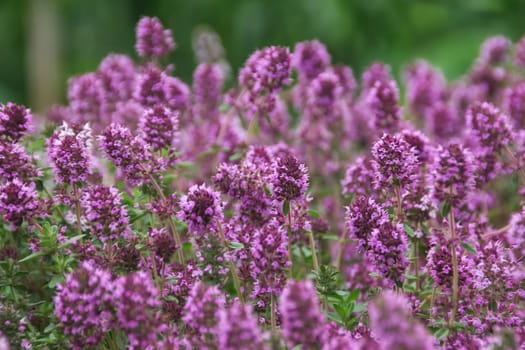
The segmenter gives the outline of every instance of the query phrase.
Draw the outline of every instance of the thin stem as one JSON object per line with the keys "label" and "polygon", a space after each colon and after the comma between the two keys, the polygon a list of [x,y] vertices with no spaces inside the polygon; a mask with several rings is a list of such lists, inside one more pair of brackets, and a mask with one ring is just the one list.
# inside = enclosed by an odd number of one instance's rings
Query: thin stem
{"label": "thin stem", "polygon": [[312,258],[314,270],[318,272],[319,270],[319,265],[317,255],[313,233],[310,229],[308,232],[310,247],[312,255]]}
{"label": "thin stem", "polygon": [[[62,212],[58,206],[54,206],[54,208],[57,212],[62,221],[65,221],[65,218]],[[50,192],[49,192],[45,186],[42,186],[43,189],[46,194],[49,198],[50,199],[54,198],[53,197]]]}
{"label": "thin stem", "polygon": [[[231,259],[229,257],[228,262],[229,266],[234,284],[237,294],[242,303],[244,304],[244,297],[242,293],[241,285],[239,277],[236,270],[236,267]],[[229,248],[221,225],[220,222],[217,222],[219,234],[223,245],[228,252]]]}
{"label": "thin stem", "polygon": [[431,298],[429,310],[429,319],[431,319],[432,315],[432,310],[434,306],[435,296],[436,296],[437,288],[435,287],[433,287]]}
{"label": "thin stem", "polygon": [[452,253],[453,277],[452,286],[452,308],[449,323],[450,328],[454,323],[456,313],[458,304],[458,285],[459,279],[458,262],[456,250],[456,242],[455,220],[453,208],[451,206],[449,214],[449,227],[451,238],[452,243],[451,247]]}
{"label": "thin stem", "polygon": [[271,296],[271,325],[272,337],[276,336],[276,309],[275,311],[276,306],[274,293],[272,291]]}
{"label": "thin stem", "polygon": [[401,216],[402,210],[402,202],[401,191],[400,186],[394,186],[395,193],[396,197],[396,216],[399,221]]}
{"label": "thin stem", "polygon": [[525,184],[525,173],[521,166],[520,165],[520,161],[514,154],[507,144],[504,148],[510,157],[512,161],[513,161],[517,168],[517,170],[523,184]]}
{"label": "thin stem", "polygon": [[287,227],[288,231],[288,252],[290,264],[289,277],[292,278],[293,265],[292,244],[292,217],[291,213],[292,209],[290,201],[289,204],[287,219],[288,217],[288,223]]}
{"label": "thin stem", "polygon": [[495,236],[497,236],[504,233],[509,229],[509,225],[503,227],[487,233],[481,236],[482,239],[485,240],[489,239]]}
{"label": "thin stem", "polygon": [[75,206],[75,210],[77,222],[77,231],[78,235],[82,235],[81,220],[81,211],[79,197],[78,188],[75,183],[74,185],[73,183],[73,187]]}
{"label": "thin stem", "polygon": [[172,218],[167,219],[168,223],[168,227],[169,226],[176,243],[177,247],[177,252],[178,262],[183,265],[185,264],[184,255],[182,249],[182,244],[180,236],[177,230],[175,225],[171,219]]}
{"label": "thin stem", "polygon": [[[171,219],[172,218],[168,218],[167,221],[170,231],[174,238],[177,246],[178,247],[177,252],[178,262],[184,266],[184,256],[182,250],[182,244],[180,236],[177,230],[175,225]],[[167,199],[158,183],[152,175],[148,173],[148,176],[152,184],[162,201],[166,202]],[[143,165],[141,165],[142,171],[147,172]]]}
{"label": "thin stem", "polygon": [[414,238],[414,266],[415,270],[416,286],[416,295],[420,294],[419,293],[420,286],[419,273],[419,242],[417,238]]}

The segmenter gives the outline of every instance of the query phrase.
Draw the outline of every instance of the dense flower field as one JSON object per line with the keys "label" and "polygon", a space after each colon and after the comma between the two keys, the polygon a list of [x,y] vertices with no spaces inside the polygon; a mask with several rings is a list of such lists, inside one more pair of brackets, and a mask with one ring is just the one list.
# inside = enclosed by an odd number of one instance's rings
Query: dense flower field
{"label": "dense flower field", "polygon": [[136,26],[137,63],[125,55],[109,54],[95,71],[69,79],[67,106],[56,106],[48,113],[46,125],[39,125],[28,108],[9,102],[0,106],[0,349],[326,349],[525,349],[525,209],[522,205],[525,189],[525,37],[515,45],[500,35],[486,40],[470,70],[461,80],[451,83],[425,61],[414,62],[404,69],[404,99],[388,65],[374,62],[357,82],[350,67],[333,64],[325,46],[318,41],[300,42],[291,50],[273,45],[254,52],[239,71],[237,83],[228,82],[229,69],[219,40],[214,33],[204,32],[194,41],[198,61],[191,88],[173,75],[174,68],[165,58],[176,46],[171,34],[157,19],[143,17]]}

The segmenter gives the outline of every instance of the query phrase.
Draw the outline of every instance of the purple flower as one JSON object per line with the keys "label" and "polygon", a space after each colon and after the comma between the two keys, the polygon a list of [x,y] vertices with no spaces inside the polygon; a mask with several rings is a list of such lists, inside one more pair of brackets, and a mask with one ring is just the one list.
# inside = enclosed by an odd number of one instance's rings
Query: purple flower
{"label": "purple flower", "polygon": [[104,128],[107,122],[101,118],[101,112],[106,100],[103,83],[98,74],[94,72],[77,76],[69,79],[68,84],[68,97],[71,111],[74,115],[68,119],[72,122],[81,124],[90,123],[97,133]]}
{"label": "purple flower", "polygon": [[101,61],[98,70],[98,74],[104,89],[106,98],[111,102],[124,101],[130,99],[133,91],[136,75],[136,70],[133,62],[127,55],[114,54],[110,54]]}
{"label": "purple flower", "polygon": [[147,57],[156,58],[165,56],[175,49],[175,43],[173,39],[171,30],[164,28],[158,18],[154,17],[142,17],[136,25],[136,41],[135,48],[138,55],[142,57]]}
{"label": "purple flower", "polygon": [[6,181],[10,181],[16,178],[27,180],[41,175],[41,173],[35,166],[33,157],[27,155],[24,147],[16,143],[11,143],[0,141],[0,179],[0,183]]}
{"label": "purple flower", "polygon": [[116,325],[127,334],[129,342],[129,349],[145,349],[155,344],[157,340],[157,334],[163,330],[163,325],[160,320],[160,315],[157,310],[161,305],[158,292],[150,278],[149,274],[143,271],[139,271],[118,278],[113,284],[114,301],[116,306]]}
{"label": "purple flower", "polygon": [[195,105],[194,108],[194,113],[199,119],[216,121],[219,115],[219,107],[222,98],[221,91],[224,81],[224,77],[219,65],[214,64],[201,63],[196,69],[193,76],[193,92]]}
{"label": "purple flower", "polygon": [[497,152],[510,143],[511,133],[511,128],[507,116],[503,114],[493,105],[487,102],[482,103],[478,102],[473,105],[467,112],[466,117],[467,130],[473,142],[486,150],[490,152]]}
{"label": "purple flower", "polygon": [[457,110],[454,107],[442,102],[438,102],[430,106],[426,111],[426,120],[425,129],[428,133],[428,134],[433,136],[438,140],[446,140],[461,133],[463,127],[462,125],[462,121],[458,116]]}
{"label": "purple flower", "polygon": [[459,144],[453,143],[445,147],[439,144],[436,152],[437,156],[431,169],[432,185],[431,194],[434,199],[439,202],[447,202],[455,207],[460,204],[465,200],[467,194],[473,190],[475,186],[474,171],[474,159],[470,151]]}
{"label": "purple flower", "polygon": [[286,282],[286,270],[290,265],[288,253],[288,235],[286,231],[275,218],[254,232],[249,244],[249,258],[247,262],[247,267],[251,278],[255,281],[251,297],[258,301],[258,307],[264,307],[269,302],[271,294],[278,295],[280,294]]}
{"label": "purple flower", "polygon": [[516,45],[515,48],[515,62],[517,66],[521,68],[525,68],[525,36],[523,36]]}
{"label": "purple flower", "polygon": [[201,346],[198,348],[207,348],[209,347],[216,348],[217,341],[214,336],[214,331],[218,324],[220,315],[225,306],[225,300],[223,295],[216,286],[208,286],[199,280],[194,286],[191,291],[186,303],[184,307],[182,320],[186,326],[194,336],[190,340],[194,346]]}
{"label": "purple flower", "polygon": [[296,157],[291,154],[287,154],[282,157],[278,158],[274,166],[274,171],[271,177],[271,182],[274,195],[279,201],[289,201],[298,199],[304,196],[308,187],[308,173],[305,165],[299,162]]}
{"label": "purple flower", "polygon": [[425,328],[422,324],[412,317],[412,313],[409,302],[403,295],[390,291],[386,291],[374,302],[369,304],[368,309],[370,322],[370,326],[374,336],[378,342],[381,350],[393,349],[422,350],[430,350],[434,349],[434,339]]}
{"label": "purple flower", "polygon": [[51,138],[47,139],[48,156],[51,161],[57,183],[76,184],[87,181],[88,176],[91,174],[91,153],[90,155],[92,141],[91,130],[87,123],[82,129],[77,129],[71,128],[65,123],[55,131]]}
{"label": "purple flower", "polygon": [[342,192],[343,195],[353,195],[351,196],[360,195],[369,196],[375,193],[373,186],[375,178],[375,172],[373,166],[373,161],[371,157],[358,157],[345,171],[345,176],[341,183],[343,189]]}
{"label": "purple flower", "polygon": [[0,350],[10,350],[9,340],[7,338],[0,330]]}
{"label": "purple flower", "polygon": [[337,75],[340,85],[342,89],[342,94],[347,98],[351,99],[354,92],[357,87],[357,83],[353,73],[352,68],[347,66],[341,65],[335,65],[333,68],[333,72]]}
{"label": "purple flower", "polygon": [[15,142],[22,138],[22,137],[29,129],[31,125],[32,119],[31,111],[23,106],[8,102],[6,105],[0,104],[0,140],[6,140],[9,142]]}
{"label": "purple flower", "polygon": [[401,136],[385,134],[372,147],[373,162],[376,178],[376,188],[379,189],[383,187],[390,188],[394,186],[405,187],[413,181],[415,174],[418,170],[419,162],[416,149],[404,140]]}
{"label": "purple flower", "polygon": [[385,222],[389,220],[387,212],[371,198],[367,198],[363,196],[359,196],[346,210],[346,218],[349,236],[352,239],[357,240],[358,248],[361,252],[369,249],[369,242],[370,236],[373,230],[378,228]]}
{"label": "purple flower", "polygon": [[166,76],[164,81],[164,85],[165,95],[166,101],[165,102],[167,106],[176,111],[181,111],[187,110],[190,102],[190,88],[183,82],[179,79],[175,77],[170,76]]}
{"label": "purple flower", "polygon": [[117,189],[113,187],[107,187],[103,185],[88,186],[83,192],[80,202],[81,207],[88,222],[91,234],[97,236],[101,241],[112,240],[119,238],[128,238],[131,232],[127,211],[122,204],[122,200]]}
{"label": "purple flower", "polygon": [[328,121],[333,121],[337,112],[337,104],[342,96],[343,90],[338,77],[334,72],[328,71],[321,73],[311,81],[307,90],[307,99],[308,111],[314,119],[328,119]]}
{"label": "purple flower", "polygon": [[165,82],[167,75],[156,66],[146,66],[142,72],[138,76],[133,95],[134,99],[145,107],[166,103],[166,95]]}
{"label": "purple flower", "polygon": [[2,219],[10,223],[15,227],[19,227],[24,220],[29,221],[29,222],[35,218],[44,216],[44,213],[42,203],[39,199],[38,194],[35,190],[35,184],[31,182],[27,184],[16,178],[0,186],[0,212]]}
{"label": "purple flower", "polygon": [[151,173],[158,171],[159,165],[157,161],[152,155],[148,145],[140,138],[132,135],[129,129],[117,124],[111,124],[100,137],[101,146],[107,158],[113,161],[116,167],[118,167],[124,174],[129,183],[133,186],[139,185],[145,181]]}
{"label": "purple flower", "polygon": [[216,336],[219,349],[229,350],[246,349],[263,350],[268,348],[262,343],[262,335],[258,325],[257,319],[252,315],[252,307],[241,303],[236,299],[229,308],[220,310],[218,317]]}
{"label": "purple flower", "polygon": [[143,135],[143,139],[151,146],[153,151],[157,151],[166,148],[170,149],[173,145],[178,127],[178,114],[160,105],[155,105],[155,106],[145,111],[142,117],[140,125],[140,129]]}
{"label": "purple flower", "polygon": [[280,307],[279,309],[282,317],[282,331],[289,348],[293,348],[298,345],[302,345],[306,349],[312,349],[320,347],[324,341],[324,328],[325,318],[320,309],[319,303],[314,286],[311,281],[289,281],[281,294]]}
{"label": "purple flower", "polygon": [[511,47],[511,43],[508,39],[503,36],[495,36],[485,40],[481,46],[480,55],[479,59],[481,64],[491,65],[503,63],[506,59]]}
{"label": "purple flower", "polygon": [[172,235],[168,233],[165,229],[157,229],[151,228],[149,232],[149,244],[156,256],[163,260],[166,263],[168,263],[173,255],[179,247],[178,248],[175,240]]}
{"label": "purple flower", "polygon": [[187,223],[190,232],[199,236],[203,235],[207,230],[216,231],[218,229],[218,225],[223,219],[223,204],[221,201],[219,193],[214,191],[204,184],[191,186],[187,194],[182,196],[179,203],[181,209],[177,215],[179,219]]}
{"label": "purple flower", "polygon": [[316,77],[330,65],[331,58],[325,46],[317,40],[308,41],[297,43],[294,50],[292,61],[292,66],[298,71],[300,79],[303,79],[309,81]]}
{"label": "purple flower", "polygon": [[401,110],[398,104],[399,102],[399,91],[396,83],[393,79],[389,81],[376,81],[374,85],[370,88],[366,97],[366,102],[371,111],[373,117],[371,118],[372,128],[377,130],[377,132],[394,132],[398,130],[401,117]]}
{"label": "purple flower", "polygon": [[[271,46],[255,52],[249,57],[244,66],[239,73],[238,81],[240,86],[248,91],[247,96],[249,106],[251,110],[256,111],[260,109],[264,111],[270,111],[274,109],[275,101],[275,95],[286,85],[290,84],[291,62],[291,56],[288,49],[283,47]],[[258,102],[258,98],[263,98],[259,101]]]}
{"label": "purple flower", "polygon": [[419,60],[409,66],[405,72],[405,77],[407,92],[407,99],[410,110],[418,116],[428,118],[426,111],[437,103],[443,101],[446,92],[445,89],[445,80],[442,73],[433,68],[425,61]]}
{"label": "purple flower", "polygon": [[509,88],[505,91],[503,104],[511,119],[515,127],[521,129],[525,128],[525,82],[520,82],[515,85]]}
{"label": "purple flower", "polygon": [[81,349],[98,346],[108,331],[113,327],[113,307],[114,303],[113,294],[113,282],[110,272],[98,268],[89,262],[83,262],[79,268],[65,277],[65,282],[61,285],[57,286],[58,292],[54,299],[55,305],[55,314],[63,326],[64,333],[68,336],[73,349]]}
{"label": "purple flower", "polygon": [[375,62],[364,71],[361,78],[362,92],[366,95],[371,88],[375,85],[377,81],[384,83],[386,83],[392,80],[390,70],[390,66],[379,62]]}
{"label": "purple flower", "polygon": [[443,286],[447,288],[447,292],[451,290],[453,273],[452,268],[452,258],[450,244],[456,244],[456,242],[449,242],[442,232],[436,231],[431,235],[430,242],[430,248],[427,254],[426,269],[434,282],[434,287]]}
{"label": "purple flower", "polygon": [[403,282],[404,278],[403,274],[409,263],[405,255],[408,250],[407,238],[402,225],[400,224],[395,225],[387,221],[382,223],[376,228],[372,229],[369,238],[368,245],[369,247],[366,252],[367,256],[374,265],[377,272],[384,278],[386,283],[392,288],[396,285],[398,286]]}

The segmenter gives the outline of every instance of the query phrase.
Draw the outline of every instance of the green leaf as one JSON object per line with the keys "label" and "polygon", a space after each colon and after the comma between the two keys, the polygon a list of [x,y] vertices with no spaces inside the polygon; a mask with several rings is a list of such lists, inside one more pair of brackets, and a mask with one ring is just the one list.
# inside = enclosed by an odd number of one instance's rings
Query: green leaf
{"label": "green leaf", "polygon": [[176,164],[176,166],[179,168],[191,168],[195,167],[195,163],[194,162],[186,161],[181,161]]}
{"label": "green leaf", "polygon": [[307,214],[311,217],[315,218],[319,218],[320,217],[320,213],[315,210],[307,210]]}
{"label": "green leaf", "polygon": [[241,159],[243,155],[240,153],[235,153],[229,157],[229,161],[233,162]]}
{"label": "green leaf", "polygon": [[46,253],[42,251],[40,251],[29,255],[22,259],[18,261],[18,263],[22,263],[29,260],[45,255]]}
{"label": "green leaf", "polygon": [[287,200],[286,199],[283,203],[282,207],[282,211],[284,215],[288,215],[290,211],[290,202]]}
{"label": "green leaf", "polygon": [[409,280],[417,280],[417,277],[415,275],[405,274],[404,276],[407,280],[411,281]]}
{"label": "green leaf", "polygon": [[352,290],[351,290],[347,298],[347,301],[356,301],[358,299],[360,292],[360,290],[358,289],[354,289]]}
{"label": "green leaf", "polygon": [[413,229],[406,223],[404,223],[404,227],[405,231],[407,234],[408,235],[413,238],[414,237],[416,237],[416,235]]}
{"label": "green leaf", "polygon": [[238,242],[229,242],[228,245],[230,248],[236,249],[240,249],[244,248],[244,245],[242,243]]}
{"label": "green leaf", "polygon": [[468,252],[472,254],[477,254],[477,252],[476,250],[470,243],[466,242],[460,242],[460,246],[462,247]]}
{"label": "green leaf", "polygon": [[439,328],[438,330],[434,332],[434,337],[438,340],[440,340],[446,337],[449,333],[449,329],[447,328]]}
{"label": "green leaf", "polygon": [[48,284],[48,287],[51,289],[55,289],[56,285],[61,284],[64,280],[64,276],[60,275],[55,275],[57,276],[53,276]]}
{"label": "green leaf", "polygon": [[331,240],[338,241],[339,239],[340,238],[336,235],[332,234],[324,234],[326,235],[322,235],[321,238],[325,240]]}
{"label": "green leaf", "polygon": [[441,211],[441,216],[443,217],[447,217],[451,209],[451,206],[449,202],[447,201],[445,201],[442,206]]}

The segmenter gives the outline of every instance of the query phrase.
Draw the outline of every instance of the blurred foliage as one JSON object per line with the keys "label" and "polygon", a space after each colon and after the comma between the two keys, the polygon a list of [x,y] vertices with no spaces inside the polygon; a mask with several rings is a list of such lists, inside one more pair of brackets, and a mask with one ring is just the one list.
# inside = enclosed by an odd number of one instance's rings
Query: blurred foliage
{"label": "blurred foliage", "polygon": [[[272,44],[293,46],[296,41],[317,38],[328,46],[335,63],[347,63],[359,74],[372,60],[381,60],[392,65],[394,73],[398,76],[403,65],[417,58],[424,58],[443,69],[448,78],[456,78],[468,68],[477,54],[480,43],[488,36],[502,34],[515,41],[525,33],[525,0],[443,0],[439,1],[383,0],[139,0],[56,0],[60,21],[58,25],[60,30],[62,98],[65,99],[66,80],[70,76],[95,69],[102,58],[109,52],[133,54],[134,26],[141,15],[157,16],[173,31],[178,47],[170,59],[176,65],[176,74],[190,82],[195,60],[191,45],[192,32],[200,25],[206,24],[219,33],[227,52],[227,57],[236,72],[250,53],[257,48]],[[27,16],[30,0],[0,0],[0,101],[10,99],[22,103],[30,103],[27,88],[28,77],[26,68]]]}

